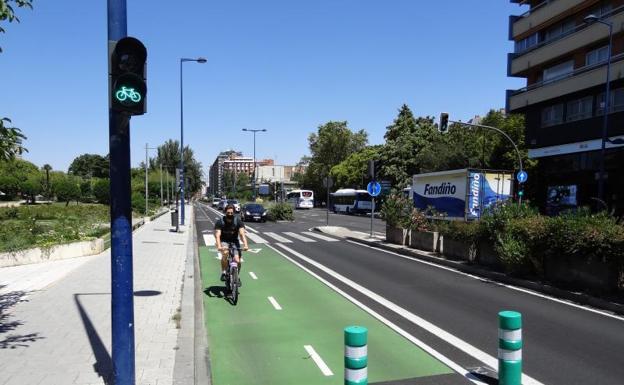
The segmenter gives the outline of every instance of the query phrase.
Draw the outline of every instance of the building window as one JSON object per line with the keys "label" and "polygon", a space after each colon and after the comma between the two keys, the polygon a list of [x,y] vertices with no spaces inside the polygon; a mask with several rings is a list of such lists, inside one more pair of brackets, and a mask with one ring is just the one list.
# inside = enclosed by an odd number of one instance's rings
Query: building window
{"label": "building window", "polygon": [[586,58],[585,65],[588,66],[595,64],[601,63],[602,62],[606,62],[608,57],[608,46],[605,46],[591,51],[586,54]]}
{"label": "building window", "polygon": [[598,17],[602,17],[608,13],[612,10],[612,4],[608,2],[603,2],[603,3],[591,9],[591,11],[586,15],[594,15]]}
{"label": "building window", "polygon": [[538,43],[538,34],[537,32],[519,41],[515,42],[515,52],[518,53],[525,51],[532,47],[537,45]]}
{"label": "building window", "polygon": [[[609,111],[611,112],[624,111],[624,88],[618,88],[610,91],[610,100]],[[602,93],[597,96],[596,101],[596,115],[602,115],[604,112],[604,107],[605,95],[606,94]]]}
{"label": "building window", "polygon": [[573,100],[567,103],[567,107],[566,120],[567,122],[590,118],[592,115],[592,110],[593,100],[592,96],[588,96],[580,99]]}
{"label": "building window", "polygon": [[574,62],[572,60],[544,69],[543,74],[543,81],[546,82],[554,80],[565,76],[573,72],[574,68]]}
{"label": "building window", "polygon": [[542,110],[542,127],[546,127],[555,125],[563,123],[563,104],[557,104],[555,105],[547,107]]}
{"label": "building window", "polygon": [[569,33],[575,30],[576,24],[574,20],[570,19],[554,26],[545,31],[544,41],[548,41],[554,39]]}

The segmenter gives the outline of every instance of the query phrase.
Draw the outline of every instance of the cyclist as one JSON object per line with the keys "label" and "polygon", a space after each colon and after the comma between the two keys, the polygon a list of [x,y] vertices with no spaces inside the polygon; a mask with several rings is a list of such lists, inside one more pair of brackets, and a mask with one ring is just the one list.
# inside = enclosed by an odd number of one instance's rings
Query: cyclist
{"label": "cyclist", "polygon": [[[225,211],[225,215],[215,223],[215,230],[216,246],[218,250],[225,250],[229,249],[230,244],[234,244],[234,252],[233,259],[238,263],[239,277],[239,286],[243,286],[240,280],[240,272],[242,264],[241,257],[241,247],[239,237],[243,239],[243,250],[248,250],[248,244],[245,232],[245,228],[244,224],[239,217],[235,215],[235,207],[231,204],[227,204]],[[225,253],[222,253],[221,262],[222,273],[221,274],[220,281],[225,281],[225,272],[227,268],[227,257]]]}

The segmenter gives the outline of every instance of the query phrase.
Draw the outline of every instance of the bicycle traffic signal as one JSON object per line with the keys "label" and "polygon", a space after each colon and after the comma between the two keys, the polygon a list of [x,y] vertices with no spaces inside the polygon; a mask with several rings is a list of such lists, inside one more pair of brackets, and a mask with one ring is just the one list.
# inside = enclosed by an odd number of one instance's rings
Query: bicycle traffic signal
{"label": "bicycle traffic signal", "polygon": [[448,122],[449,114],[445,112],[444,112],[440,114],[439,132],[444,133],[448,131]]}
{"label": "bicycle traffic signal", "polygon": [[130,115],[141,115],[145,113],[145,101],[147,89],[145,75],[145,66],[147,54],[146,48],[138,39],[130,37],[126,37],[121,39],[116,43],[111,55],[109,71],[110,75],[110,86],[109,90],[110,102],[110,106],[113,110]]}

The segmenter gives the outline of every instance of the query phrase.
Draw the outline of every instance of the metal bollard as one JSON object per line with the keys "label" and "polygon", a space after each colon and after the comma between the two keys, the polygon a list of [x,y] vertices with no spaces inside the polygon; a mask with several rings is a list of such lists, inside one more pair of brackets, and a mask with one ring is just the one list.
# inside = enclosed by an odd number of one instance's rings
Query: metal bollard
{"label": "metal bollard", "polygon": [[522,335],[521,331],[522,321],[520,313],[513,311],[502,311],[498,313],[499,321],[498,377],[500,385],[521,385],[522,369]]}
{"label": "metal bollard", "polygon": [[344,385],[368,385],[367,370],[367,328],[359,326],[349,326],[344,329],[345,357],[344,356],[345,368],[345,376]]}

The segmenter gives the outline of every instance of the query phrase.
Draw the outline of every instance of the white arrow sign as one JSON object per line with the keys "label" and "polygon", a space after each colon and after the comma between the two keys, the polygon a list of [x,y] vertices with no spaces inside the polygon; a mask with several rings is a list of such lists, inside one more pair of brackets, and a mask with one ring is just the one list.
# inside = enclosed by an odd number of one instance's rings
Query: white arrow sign
{"label": "white arrow sign", "polygon": [[257,254],[257,253],[261,251],[261,248],[253,249],[249,248],[251,249],[246,250],[249,252]]}

